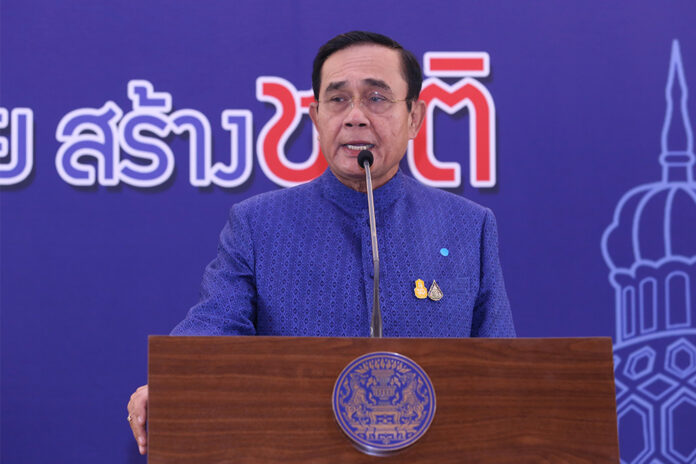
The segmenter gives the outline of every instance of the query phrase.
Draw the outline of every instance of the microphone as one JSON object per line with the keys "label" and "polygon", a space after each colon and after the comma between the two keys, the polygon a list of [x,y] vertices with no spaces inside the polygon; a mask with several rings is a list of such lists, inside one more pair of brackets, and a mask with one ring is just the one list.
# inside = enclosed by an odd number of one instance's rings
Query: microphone
{"label": "microphone", "polygon": [[[372,166],[374,159],[373,154],[368,150],[362,150],[359,154],[357,159],[358,163],[361,168],[365,168],[364,164],[366,161],[368,162],[370,167]],[[371,176],[370,179],[368,180],[371,180]]]}
{"label": "microphone", "polygon": [[376,225],[374,209],[374,202],[370,167],[374,161],[374,155],[368,150],[362,150],[359,154],[357,159],[360,167],[366,170],[366,179],[370,228],[373,260],[374,271],[373,304],[370,331],[370,336],[376,338],[382,338],[382,319],[379,301],[379,264],[378,245],[376,231]]}

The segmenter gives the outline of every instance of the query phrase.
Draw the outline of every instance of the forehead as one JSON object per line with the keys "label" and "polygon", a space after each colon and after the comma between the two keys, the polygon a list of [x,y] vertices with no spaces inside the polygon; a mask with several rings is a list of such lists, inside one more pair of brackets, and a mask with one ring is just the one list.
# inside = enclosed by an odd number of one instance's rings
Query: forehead
{"label": "forehead", "polygon": [[400,52],[377,44],[359,44],[340,50],[329,56],[322,66],[321,75],[321,92],[325,91],[329,86],[343,83],[342,87],[351,88],[359,88],[370,85],[370,82],[381,81],[387,84],[393,91],[406,93],[407,84],[403,76]]}

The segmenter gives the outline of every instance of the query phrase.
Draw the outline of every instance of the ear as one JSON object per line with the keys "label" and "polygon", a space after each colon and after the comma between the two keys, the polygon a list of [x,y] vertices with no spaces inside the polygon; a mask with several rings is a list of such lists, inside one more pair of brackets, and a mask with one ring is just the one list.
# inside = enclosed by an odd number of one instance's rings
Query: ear
{"label": "ear", "polygon": [[314,100],[309,106],[309,115],[316,129],[317,128],[318,130],[318,122],[317,124],[318,116],[318,103]]}
{"label": "ear", "polygon": [[409,118],[409,139],[414,139],[417,135],[423,123],[426,109],[426,105],[424,101],[420,100],[417,100],[412,103],[412,107]]}

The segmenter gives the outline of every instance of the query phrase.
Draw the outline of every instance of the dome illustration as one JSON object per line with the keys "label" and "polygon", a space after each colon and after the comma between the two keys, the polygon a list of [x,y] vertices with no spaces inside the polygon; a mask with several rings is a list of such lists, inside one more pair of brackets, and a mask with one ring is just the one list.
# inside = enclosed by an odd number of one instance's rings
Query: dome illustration
{"label": "dome illustration", "polygon": [[693,175],[696,158],[693,149],[693,136],[687,109],[688,90],[683,68],[679,44],[675,39],[672,48],[666,90],[666,112],[662,130],[659,180],[635,187],[623,195],[616,207],[612,222],[604,232],[601,243],[603,257],[609,268],[609,281],[615,291],[615,318],[614,359],[621,462],[627,464],[650,463],[696,463],[696,317],[694,310],[696,291],[696,186]]}

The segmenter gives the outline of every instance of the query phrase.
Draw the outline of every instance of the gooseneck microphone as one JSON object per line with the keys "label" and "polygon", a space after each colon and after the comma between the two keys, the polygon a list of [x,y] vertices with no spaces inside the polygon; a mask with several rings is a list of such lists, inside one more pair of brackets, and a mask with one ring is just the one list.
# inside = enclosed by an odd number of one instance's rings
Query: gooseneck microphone
{"label": "gooseneck microphone", "polygon": [[371,239],[374,273],[373,304],[370,331],[370,337],[382,338],[382,319],[379,301],[379,262],[378,245],[376,231],[376,225],[374,207],[374,202],[370,167],[373,163],[374,159],[373,154],[368,150],[362,150],[359,154],[357,159],[360,167],[366,170],[366,181]]}

